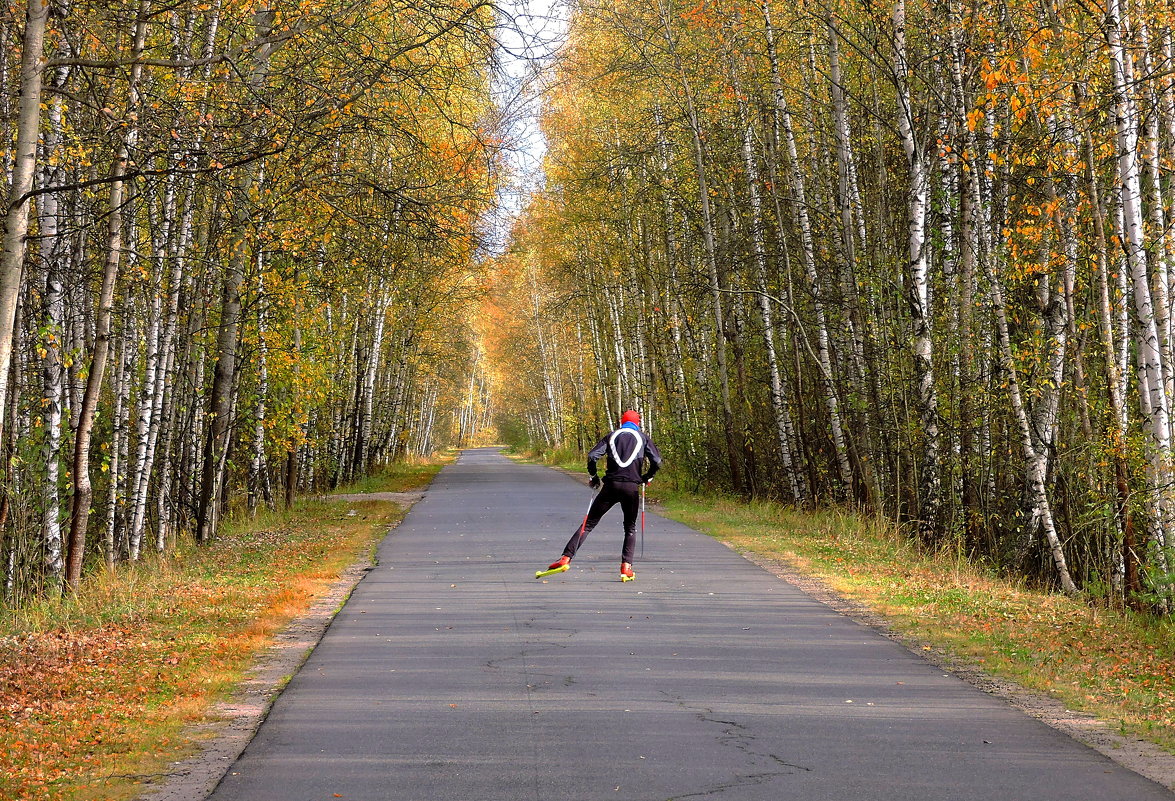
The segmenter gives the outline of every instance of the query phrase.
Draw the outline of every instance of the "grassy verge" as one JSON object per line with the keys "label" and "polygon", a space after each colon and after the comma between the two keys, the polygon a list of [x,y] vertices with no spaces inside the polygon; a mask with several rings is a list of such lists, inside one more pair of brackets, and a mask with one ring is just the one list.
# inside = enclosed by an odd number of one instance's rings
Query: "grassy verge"
{"label": "grassy verge", "polygon": [[[229,696],[253,659],[288,622],[307,609],[348,566],[370,553],[389,527],[400,520],[404,509],[387,502],[342,503],[325,499],[300,501],[289,513],[265,513],[252,520],[227,521],[217,542],[205,548],[184,547],[171,556],[88,577],[80,591],[67,598],[12,612],[0,619],[0,708],[7,720],[0,730],[0,798],[16,801],[97,801],[133,798],[142,777],[165,772],[167,764],[191,751],[187,726],[204,718],[212,702]],[[401,466],[353,491],[403,491],[425,487],[442,464],[437,462]]]}
{"label": "grassy verge", "polygon": [[1175,754],[1175,621],[1090,606],[1083,600],[1038,592],[988,573],[948,553],[922,554],[887,524],[833,511],[805,514],[774,504],[666,494],[658,511],[745,551],[784,561],[886,617],[898,632],[937,647],[992,674],[1059,698],[1067,707],[1088,712],[1128,733],[1152,741]]}
{"label": "grassy verge", "polygon": [[[508,447],[503,453],[508,457],[520,461],[540,463],[572,472],[582,473],[586,478],[586,459],[585,454],[577,450],[565,449],[554,451],[543,452],[531,450],[516,450]],[[602,475],[603,464],[600,464],[600,471]]]}

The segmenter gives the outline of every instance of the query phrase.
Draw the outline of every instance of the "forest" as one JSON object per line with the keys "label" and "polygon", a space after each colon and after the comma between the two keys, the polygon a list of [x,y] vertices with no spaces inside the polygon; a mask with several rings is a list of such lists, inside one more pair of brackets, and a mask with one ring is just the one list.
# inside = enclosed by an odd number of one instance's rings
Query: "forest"
{"label": "forest", "polygon": [[0,263],[0,525],[4,604],[68,592],[87,571],[136,561],[185,541],[212,542],[224,516],[292,502],[445,446],[494,441],[545,452],[584,451],[630,407],[640,410],[681,488],[813,508],[842,507],[890,520],[926,549],[951,548],[994,570],[1097,602],[1169,614],[1174,600],[1175,287],[1175,8],[1166,0],[1000,0],[797,0],[576,0],[566,6],[567,38],[536,76],[546,148],[541,184],[515,218],[504,247],[488,241],[510,171],[508,113],[494,96],[511,10],[483,0],[20,0],[0,9],[0,138],[8,191]]}
{"label": "forest", "polygon": [[544,86],[545,183],[516,222],[511,250],[499,257],[485,314],[500,321],[487,341],[493,362],[528,365],[494,390],[503,437],[541,450],[584,449],[628,407],[638,408],[683,485],[807,507],[841,505],[890,519],[926,548],[950,548],[998,571],[1101,603],[1170,613],[1175,583],[1171,534],[1175,518],[1171,401],[1175,388],[1175,260],[1173,162],[1175,158],[1175,8],[1164,0],[1040,1],[696,0],[580,0],[573,8],[567,41]]}
{"label": "forest", "polygon": [[5,605],[76,588],[85,571],[168,551],[182,538],[210,542],[225,513],[291,503],[296,494],[327,489],[404,456],[432,452],[446,437],[475,352],[469,302],[476,294],[482,218],[493,203],[500,147],[490,85],[495,55],[495,12],[487,0],[27,0],[0,8],[0,129],[7,194],[0,273],[0,440],[4,474],[0,516]]}

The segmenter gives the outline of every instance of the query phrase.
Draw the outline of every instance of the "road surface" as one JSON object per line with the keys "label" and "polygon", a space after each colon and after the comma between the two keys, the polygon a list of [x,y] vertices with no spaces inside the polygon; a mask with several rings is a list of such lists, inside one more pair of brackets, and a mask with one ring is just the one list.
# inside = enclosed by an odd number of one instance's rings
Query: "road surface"
{"label": "road surface", "polygon": [[560,801],[706,799],[725,801],[873,801],[1173,799],[1165,789],[949,675],[877,633],[835,612],[702,534],[650,514],[636,582],[619,583],[620,509],[609,512],[566,573],[536,582],[533,572],[556,558],[587,507],[589,490],[558,471],[511,462],[490,448],[466,451],[439,475],[426,495],[379,548],[379,566],[364,578],[299,673],[289,683],[258,733],[211,797],[217,801]]}

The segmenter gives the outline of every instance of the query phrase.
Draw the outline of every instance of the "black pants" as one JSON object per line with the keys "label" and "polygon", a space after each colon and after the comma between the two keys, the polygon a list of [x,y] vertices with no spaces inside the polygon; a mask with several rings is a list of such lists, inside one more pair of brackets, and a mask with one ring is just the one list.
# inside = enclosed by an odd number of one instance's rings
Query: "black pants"
{"label": "black pants", "polygon": [[620,503],[624,516],[624,537],[622,555],[622,561],[629,563],[633,562],[637,518],[640,500],[640,485],[627,482],[604,482],[602,488],[593,501],[582,526],[577,528],[563,551],[563,555],[573,558],[582,543],[607,511],[616,504]]}

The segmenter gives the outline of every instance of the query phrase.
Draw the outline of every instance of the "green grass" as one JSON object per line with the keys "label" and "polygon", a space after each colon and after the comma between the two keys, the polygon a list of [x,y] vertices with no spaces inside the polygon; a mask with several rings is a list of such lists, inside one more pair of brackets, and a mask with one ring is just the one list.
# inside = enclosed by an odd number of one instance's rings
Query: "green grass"
{"label": "green grass", "polygon": [[884,616],[897,631],[992,673],[1061,699],[1068,708],[1086,711],[1130,734],[1146,738],[1175,754],[1175,620],[1094,606],[1086,601],[1038,591],[974,566],[954,552],[922,553],[888,523],[833,510],[802,512],[776,504],[677,494],[654,488],[649,497],[661,499],[660,512],[745,551],[785,562]]}
{"label": "green grass", "polygon": [[[272,636],[323,594],[348,566],[369,555],[390,526],[402,518],[403,508],[389,502],[344,502],[327,500],[300,500],[291,512],[260,512],[256,518],[227,520],[216,540],[206,548],[186,545],[167,557],[154,556],[112,572],[100,570],[87,577],[78,593],[14,610],[0,620],[0,705],[9,723],[0,729],[0,798],[15,801],[112,801],[133,797],[142,789],[137,778],[159,773],[193,748],[189,724],[204,720],[212,703],[230,695],[257,654],[272,641]],[[439,462],[397,466],[364,486],[367,491],[405,491],[425,487],[440,466]]]}
{"label": "green grass", "polygon": [[422,478],[430,481],[441,468],[456,458],[456,451],[451,450],[443,453],[434,458],[425,460],[409,460],[392,464],[369,476],[338,488],[331,494],[361,494],[377,492],[404,492],[420,488]]}
{"label": "green grass", "polygon": [[586,475],[586,458],[583,453],[573,449],[562,449],[554,451],[545,451],[509,450],[504,453],[509,457],[521,461],[535,462],[562,469]]}

